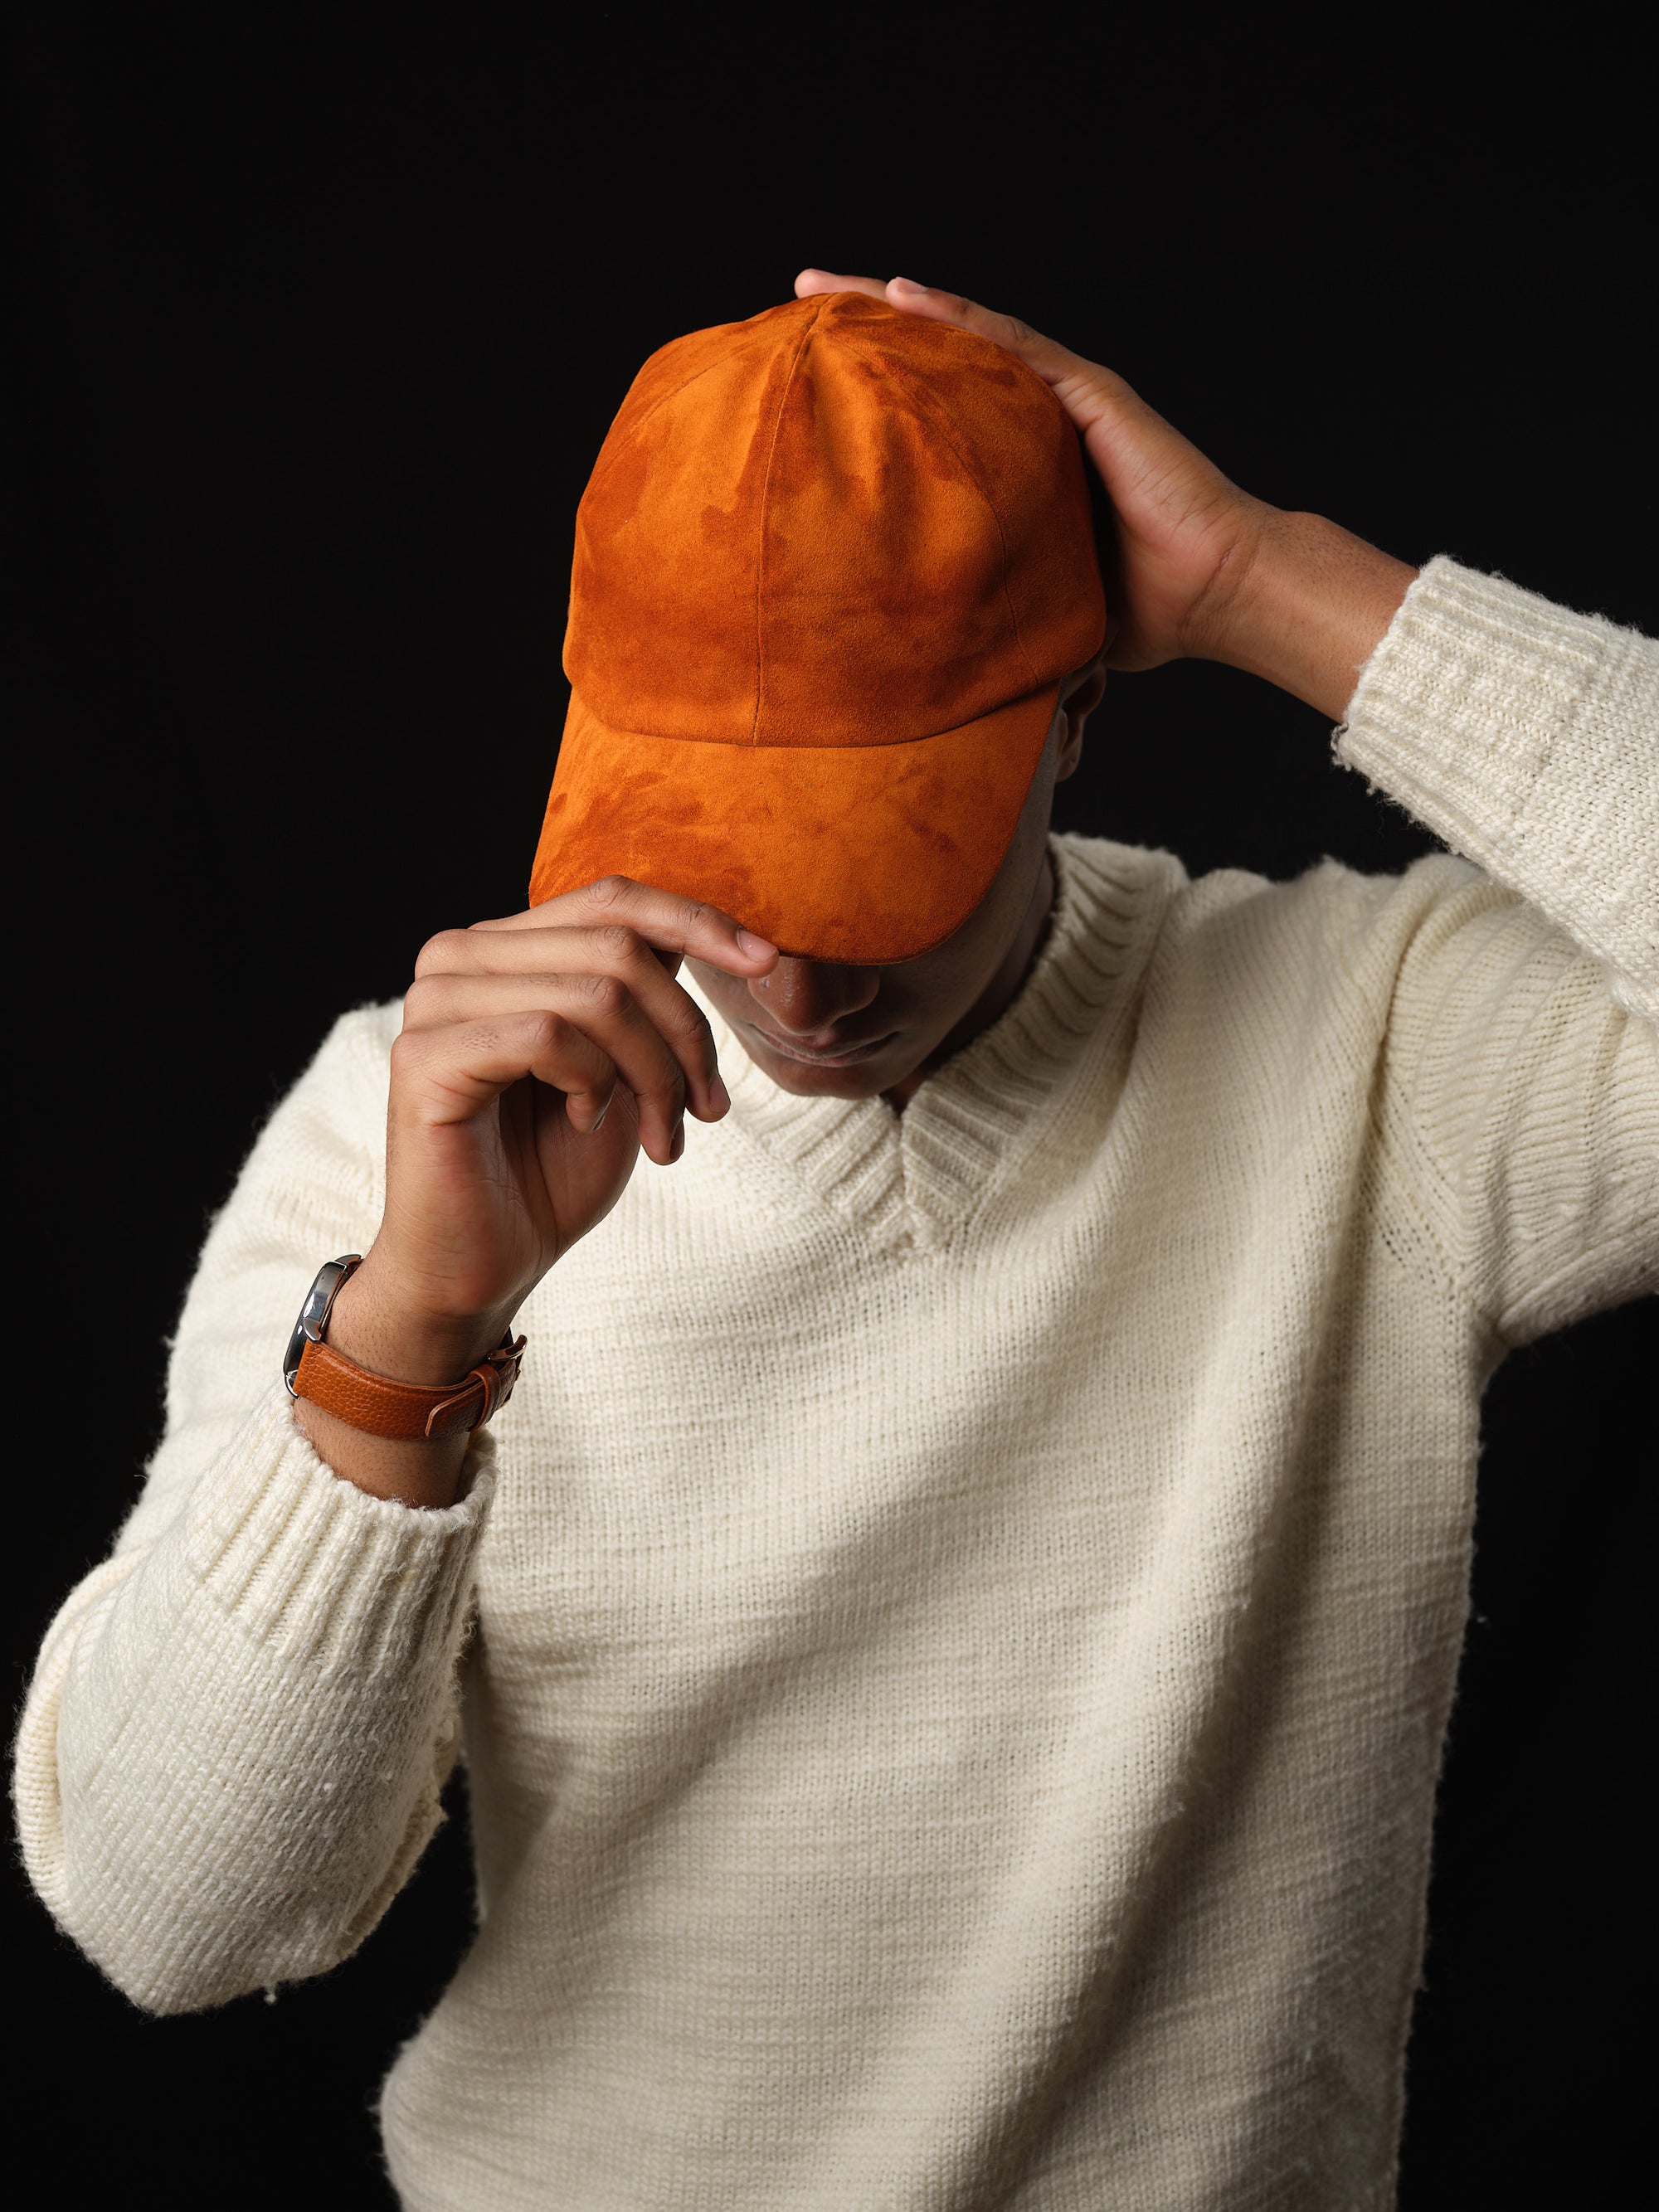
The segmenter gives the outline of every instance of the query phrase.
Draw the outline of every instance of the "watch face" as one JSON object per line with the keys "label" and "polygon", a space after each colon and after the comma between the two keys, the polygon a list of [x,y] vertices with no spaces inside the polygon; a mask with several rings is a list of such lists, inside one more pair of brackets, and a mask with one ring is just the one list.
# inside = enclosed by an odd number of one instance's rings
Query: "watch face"
{"label": "watch face", "polygon": [[285,1353],[283,1366],[283,1377],[290,1395],[295,1395],[294,1382],[307,1341],[320,1343],[331,1307],[340,1286],[361,1262],[361,1255],[352,1254],[323,1264],[313,1281],[300,1311]]}

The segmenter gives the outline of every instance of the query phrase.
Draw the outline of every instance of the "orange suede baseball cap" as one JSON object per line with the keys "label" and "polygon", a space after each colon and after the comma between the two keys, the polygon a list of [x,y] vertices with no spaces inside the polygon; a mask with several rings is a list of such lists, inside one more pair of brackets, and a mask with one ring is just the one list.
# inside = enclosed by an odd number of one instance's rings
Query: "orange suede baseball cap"
{"label": "orange suede baseball cap", "polygon": [[953,933],[981,900],[1006,854],[1052,723],[1061,679],[1091,662],[1104,640],[1105,614],[1079,441],[1059,402],[1038,376],[992,342],[844,291],[799,301],[673,341],[646,362],[611,428],[579,507],[563,665],[573,694],[532,877],[532,904],[617,872],[710,902],[791,954],[860,966],[898,962],[929,950]]}

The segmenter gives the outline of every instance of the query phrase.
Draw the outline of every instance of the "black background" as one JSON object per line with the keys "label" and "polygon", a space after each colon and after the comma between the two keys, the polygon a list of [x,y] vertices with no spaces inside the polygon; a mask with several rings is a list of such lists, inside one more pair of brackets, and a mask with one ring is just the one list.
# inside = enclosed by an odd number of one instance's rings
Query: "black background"
{"label": "black background", "polygon": [[[805,262],[958,286],[1114,364],[1253,491],[1332,516],[1412,561],[1439,551],[1654,630],[1651,266],[1629,63],[1583,21],[1566,40],[1452,53],[1442,27],[1377,17],[1336,52],[1263,18],[1159,33],[1106,12],[658,16],[607,9],[534,36],[476,13],[343,38],[337,12],[57,7],[24,17],[8,74],[8,551],[14,1155],[27,1323],[11,1349],[15,1449],[9,1632],[14,1702],[52,1608],[109,1542],[157,1431],[164,1344],[203,1232],[258,1127],[344,1006],[397,994],[431,930],[520,906],[567,697],[558,663],[574,507],[610,418],[645,354],[675,334],[775,304]],[[1632,1749],[1641,1723],[1638,1474],[1659,1336],[1651,1304],[1606,1316],[1508,1362],[1487,1395],[1474,1615],[1442,1798],[1426,1981],[1413,2038],[1405,2205],[1608,2199],[1635,2177],[1649,2052],[1626,2002],[1644,1936]],[[58,2201],[88,2203],[142,2177],[185,2203],[383,2204],[369,2102],[386,2062],[443,1985],[469,1929],[464,1805],[359,1956],[323,1982],[198,2018],[146,2021],[56,1936],[17,1875],[9,1887],[14,2152],[47,2159]],[[1393,869],[1431,842],[1328,760],[1327,725],[1290,698],[1223,669],[1191,665],[1111,683],[1060,823],[1285,875],[1326,854]]]}

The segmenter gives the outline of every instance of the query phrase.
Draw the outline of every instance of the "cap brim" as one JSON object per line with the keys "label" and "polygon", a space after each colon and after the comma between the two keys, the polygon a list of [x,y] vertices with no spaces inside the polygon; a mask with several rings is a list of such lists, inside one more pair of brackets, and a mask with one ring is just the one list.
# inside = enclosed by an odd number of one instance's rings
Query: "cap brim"
{"label": "cap brim", "polygon": [[574,693],[532,872],[530,898],[535,904],[617,873],[714,905],[793,956],[860,965],[891,964],[929,951],[956,932],[984,896],[1007,851],[1052,723],[1060,690],[1058,681],[957,729],[884,746],[772,747],[670,738],[611,729]]}

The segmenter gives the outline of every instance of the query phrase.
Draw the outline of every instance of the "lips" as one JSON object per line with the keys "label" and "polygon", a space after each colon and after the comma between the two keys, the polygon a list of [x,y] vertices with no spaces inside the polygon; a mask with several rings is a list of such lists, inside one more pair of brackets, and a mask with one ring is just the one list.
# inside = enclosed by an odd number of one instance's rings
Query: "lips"
{"label": "lips", "polygon": [[751,1023],[749,1026],[769,1050],[780,1056],[809,1065],[828,1066],[849,1065],[872,1056],[890,1042],[894,1033],[885,1033],[877,1037],[829,1048],[811,1048],[793,1041],[782,1039]]}

